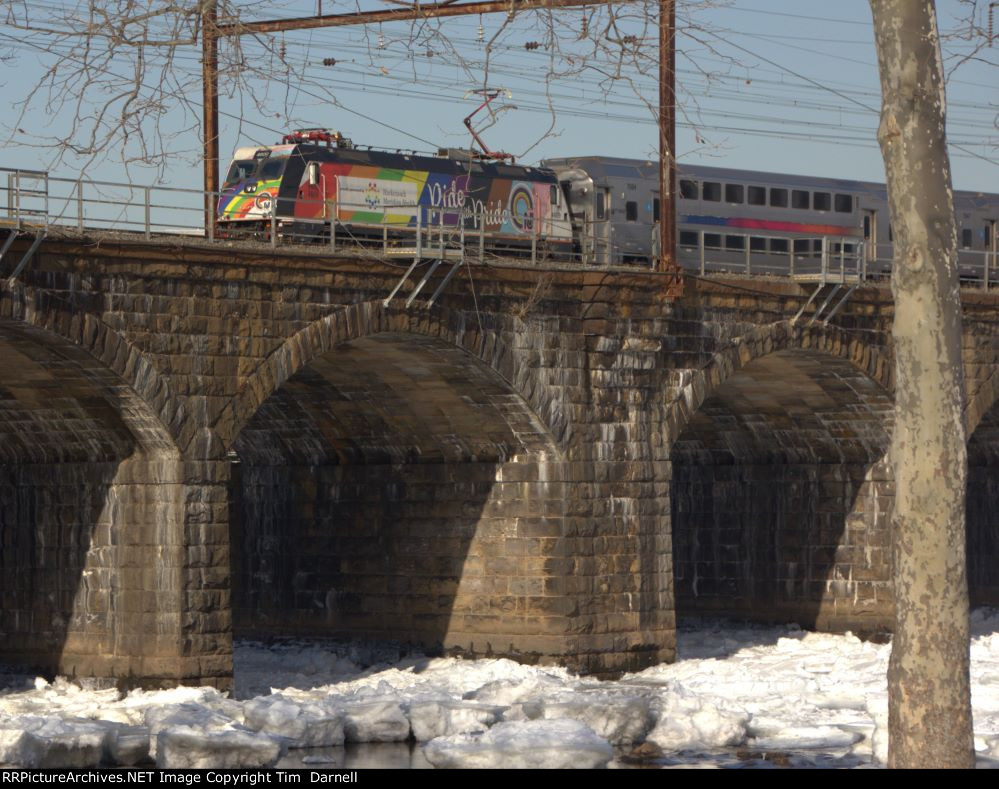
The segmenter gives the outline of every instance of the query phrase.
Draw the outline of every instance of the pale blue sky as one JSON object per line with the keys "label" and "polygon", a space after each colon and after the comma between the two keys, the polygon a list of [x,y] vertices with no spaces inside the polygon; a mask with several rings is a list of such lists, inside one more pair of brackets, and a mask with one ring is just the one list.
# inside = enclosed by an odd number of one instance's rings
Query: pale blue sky
{"label": "pale blue sky", "polygon": [[[681,7],[677,65],[680,103],[678,145],[681,162],[882,181],[883,172],[875,135],[880,98],[868,3],[861,0],[737,0],[714,7]],[[235,145],[276,141],[284,128],[308,125],[338,128],[360,144],[431,151],[433,145],[466,145],[462,119],[475,105],[465,92],[482,84],[485,44],[479,41],[479,17],[465,17],[441,22],[440,32],[423,32],[412,38],[409,25],[295,32],[263,42],[244,41],[245,75],[256,71],[272,80],[249,77],[259,109],[246,96],[222,96],[222,158],[227,161]],[[607,43],[603,56],[583,61],[580,42],[584,11],[562,12],[553,35],[527,13],[500,32],[501,16],[482,17],[482,39],[494,41],[489,85],[510,89],[513,105],[486,134],[487,142],[533,162],[548,156],[596,154],[646,158],[656,155],[656,126],[645,102],[656,102],[654,72],[643,76],[629,58],[635,50],[646,67],[654,68],[655,30],[633,19],[624,22],[620,32],[637,36],[619,66],[609,57],[615,46]],[[960,24],[968,6],[956,0],[938,2],[941,30],[966,35],[945,41],[944,56],[952,71],[948,87],[949,130],[955,187],[999,193],[999,42],[991,49]],[[45,118],[38,110],[22,120],[0,158],[0,166],[47,167],[52,153],[16,144],[67,131],[70,117]],[[10,106],[23,96],[46,62],[20,31],[4,29],[15,58],[0,69],[3,97]],[[198,187],[197,135],[183,131],[159,144],[180,154],[162,179],[172,185]],[[314,14],[316,0],[282,0],[263,6],[246,3],[244,19]],[[190,90],[188,108],[170,108],[165,130],[184,130],[201,96]],[[191,48],[178,54],[177,66],[193,83],[200,71],[198,49]],[[124,180],[123,167],[112,159],[87,171],[109,180]],[[43,0],[31,4],[35,21],[45,16],[73,0]],[[283,48],[289,68],[270,62],[266,45]],[[546,74],[553,69],[563,74],[548,83],[555,116],[546,109]],[[346,3],[323,0],[325,12],[348,10]],[[66,161],[53,170],[72,175],[79,162]],[[133,170],[133,180],[153,180],[156,173]],[[588,31],[597,30],[606,17],[589,17]],[[361,8],[385,7],[374,0],[361,0]],[[333,68],[320,64],[326,56],[338,59]],[[529,40],[542,45],[532,51],[523,47]],[[123,56],[120,67],[125,74],[131,66]]]}

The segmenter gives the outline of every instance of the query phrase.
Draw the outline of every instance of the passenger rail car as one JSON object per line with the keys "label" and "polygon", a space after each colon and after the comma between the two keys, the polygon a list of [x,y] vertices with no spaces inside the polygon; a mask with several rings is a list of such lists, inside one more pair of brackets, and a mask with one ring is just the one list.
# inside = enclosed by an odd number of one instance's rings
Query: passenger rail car
{"label": "passenger rail car", "polygon": [[315,241],[329,232],[331,217],[356,239],[413,238],[413,229],[435,227],[481,235],[490,249],[516,253],[543,245],[552,254],[568,256],[572,245],[571,224],[554,172],[545,168],[520,166],[478,158],[470,151],[443,149],[435,156],[356,148],[338,133],[321,130],[305,130],[286,135],[280,145],[238,149],[227,173],[218,204],[217,225],[220,236],[269,236],[272,220],[281,236]]}
{"label": "passenger rail car", "polygon": [[[892,237],[885,184],[686,165],[678,167],[676,204],[678,233],[678,258],[682,267],[707,271],[748,271],[786,275],[815,268],[823,255],[834,264],[863,264],[868,274],[885,274],[890,270]],[[578,250],[583,259],[599,264],[646,263],[658,256],[658,227],[660,208],[658,162],[597,156],[545,160],[541,164],[555,171],[567,198]],[[980,280],[985,270],[996,273],[997,229],[999,195],[956,191],[954,195],[962,276]]]}

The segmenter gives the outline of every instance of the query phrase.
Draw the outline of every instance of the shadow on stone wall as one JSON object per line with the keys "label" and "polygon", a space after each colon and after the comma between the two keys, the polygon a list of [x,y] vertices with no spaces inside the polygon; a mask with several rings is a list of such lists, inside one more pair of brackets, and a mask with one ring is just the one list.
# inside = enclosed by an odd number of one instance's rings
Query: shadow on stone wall
{"label": "shadow on stone wall", "polygon": [[67,670],[61,661],[69,634],[97,650],[109,651],[112,636],[110,593],[105,578],[91,577],[84,572],[93,542],[111,546],[109,496],[120,462],[134,453],[136,443],[114,407],[104,395],[96,362],[60,340],[7,323],[0,324],[0,506],[0,662],[51,672]]}
{"label": "shadow on stone wall", "polygon": [[525,657],[556,653],[564,622],[564,597],[544,597],[563,570],[559,554],[564,494],[560,480],[544,480],[546,463],[555,455],[552,441],[523,400],[497,375],[460,350],[426,337],[386,334],[369,337],[335,348],[292,377],[264,403],[237,438],[230,486],[233,581],[234,631],[237,636],[293,635],[382,640],[414,644],[432,652],[447,649]]}
{"label": "shadow on stone wall", "polygon": [[999,606],[999,486],[999,404],[987,412],[969,440],[968,449],[969,468],[966,505],[967,545],[969,594],[973,606]]}
{"label": "shadow on stone wall", "polygon": [[671,493],[678,617],[716,615],[769,623],[794,622],[806,628],[868,632],[884,630],[891,618],[889,517],[893,488],[884,458],[889,441],[891,402],[884,389],[844,360],[809,351],[783,351],[755,360],[723,383],[701,406],[672,448],[673,478]]}

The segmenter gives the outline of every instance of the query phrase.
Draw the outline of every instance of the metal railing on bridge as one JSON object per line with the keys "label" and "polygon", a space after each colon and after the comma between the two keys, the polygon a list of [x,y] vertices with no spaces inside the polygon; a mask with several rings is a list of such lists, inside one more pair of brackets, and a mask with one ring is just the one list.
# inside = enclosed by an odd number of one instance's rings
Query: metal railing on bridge
{"label": "metal railing on bridge", "polygon": [[[348,221],[359,207],[326,200],[277,198],[251,234],[233,233],[236,221],[225,227],[225,238],[250,238],[275,247],[280,244],[323,244],[336,253],[363,249],[384,258],[485,261],[490,258],[515,257],[537,263],[559,262],[585,266],[650,266],[654,262],[635,249],[634,241],[616,243],[611,222],[603,218],[581,227],[583,220],[574,216],[575,239],[568,220],[535,220],[530,216],[511,217],[507,211],[480,211],[451,207],[398,206],[398,215],[373,224]],[[200,190],[53,176],[45,171],[0,168],[0,228],[40,235],[57,227],[80,232],[95,230],[135,234],[147,239],[164,236],[191,236],[216,240],[215,226],[204,227],[205,192]],[[732,228],[724,233],[683,229],[676,253],[681,267],[699,274],[726,273],[791,278],[799,282],[852,284],[891,274],[892,245],[874,245],[858,237],[791,238]],[[963,284],[989,288],[999,284],[999,250],[958,250],[959,275]],[[495,228],[515,223],[518,231],[504,235]],[[206,194],[212,206],[218,203],[219,193]]]}

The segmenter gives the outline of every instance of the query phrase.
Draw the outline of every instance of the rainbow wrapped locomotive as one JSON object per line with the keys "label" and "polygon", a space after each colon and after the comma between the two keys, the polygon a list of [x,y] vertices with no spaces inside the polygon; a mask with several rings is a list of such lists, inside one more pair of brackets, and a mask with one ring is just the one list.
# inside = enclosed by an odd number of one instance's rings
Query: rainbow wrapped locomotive
{"label": "rainbow wrapped locomotive", "polygon": [[224,181],[218,205],[217,223],[220,236],[268,235],[273,227],[284,237],[316,240],[329,232],[331,219],[348,228],[356,239],[377,238],[423,226],[442,225],[484,235],[491,249],[528,249],[542,240],[553,254],[572,252],[572,231],[569,215],[553,170],[484,160],[470,151],[443,149],[435,156],[356,148],[339,133],[322,130],[302,130],[285,136],[279,145],[238,149]]}

